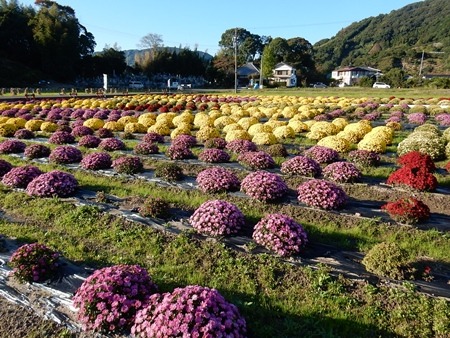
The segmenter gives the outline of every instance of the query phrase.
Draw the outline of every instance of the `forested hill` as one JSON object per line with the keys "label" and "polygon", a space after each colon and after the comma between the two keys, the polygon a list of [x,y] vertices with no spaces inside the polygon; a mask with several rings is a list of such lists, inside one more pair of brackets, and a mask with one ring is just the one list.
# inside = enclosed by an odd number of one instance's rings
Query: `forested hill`
{"label": "forested hill", "polygon": [[338,67],[351,65],[356,66],[371,66],[386,71],[395,68],[403,68],[408,74],[417,75],[419,70],[423,52],[424,50],[423,74],[428,73],[440,74],[445,73],[450,74],[450,0],[426,0],[411,4],[390,13],[367,18],[361,21],[354,23],[338,32],[336,36],[329,39],[324,39],[318,42],[313,46],[316,63],[319,71],[327,73]]}

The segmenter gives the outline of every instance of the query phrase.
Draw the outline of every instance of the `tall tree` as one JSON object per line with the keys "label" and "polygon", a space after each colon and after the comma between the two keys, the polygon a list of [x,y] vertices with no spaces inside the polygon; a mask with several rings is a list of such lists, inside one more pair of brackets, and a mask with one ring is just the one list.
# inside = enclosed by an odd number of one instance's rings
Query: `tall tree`
{"label": "tall tree", "polygon": [[158,50],[164,46],[162,35],[153,33],[148,33],[147,35],[143,36],[140,40],[138,47],[145,49],[150,49],[151,53],[151,59],[155,59],[154,58]]}
{"label": "tall tree", "polygon": [[221,54],[227,56],[234,55],[236,46],[238,64],[240,65],[245,63],[249,61],[253,61],[258,54],[260,55],[264,46],[263,43],[267,38],[265,37],[261,38],[259,35],[253,34],[243,28],[233,28],[227,30],[223,33],[219,42],[219,46],[221,47]]}

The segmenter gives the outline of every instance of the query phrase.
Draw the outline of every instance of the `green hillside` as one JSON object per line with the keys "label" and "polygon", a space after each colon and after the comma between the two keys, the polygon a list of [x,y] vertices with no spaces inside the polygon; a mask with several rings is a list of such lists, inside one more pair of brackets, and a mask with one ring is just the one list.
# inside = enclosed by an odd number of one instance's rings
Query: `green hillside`
{"label": "green hillside", "polygon": [[437,74],[450,73],[450,0],[426,0],[411,4],[390,13],[367,18],[361,21],[354,23],[338,32],[336,36],[329,39],[323,39],[314,45],[316,63],[320,72],[328,73],[338,67],[351,65],[356,66],[370,66],[386,71],[395,68],[403,68],[409,75],[418,75],[423,53],[423,74],[430,73]]}

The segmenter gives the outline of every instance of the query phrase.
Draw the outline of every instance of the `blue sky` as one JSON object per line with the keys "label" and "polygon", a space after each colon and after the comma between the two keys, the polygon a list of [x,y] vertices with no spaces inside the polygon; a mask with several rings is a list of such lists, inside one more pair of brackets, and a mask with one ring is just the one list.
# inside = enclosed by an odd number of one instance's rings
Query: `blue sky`
{"label": "blue sky", "polygon": [[[112,46],[116,43],[122,50],[137,49],[141,38],[149,33],[160,34],[166,47],[187,47],[216,54],[221,36],[226,30],[237,27],[245,28],[253,34],[286,38],[301,37],[313,44],[322,39],[333,37],[344,27],[368,17],[389,13],[419,0],[374,0],[370,1],[354,0],[328,0],[246,1],[230,0],[226,1],[186,0],[155,1],[149,0],[58,0],[59,4],[69,6],[73,8],[79,21],[94,35],[97,45],[95,50],[100,51],[107,45]],[[34,0],[21,0],[17,2],[27,5],[34,4]]]}

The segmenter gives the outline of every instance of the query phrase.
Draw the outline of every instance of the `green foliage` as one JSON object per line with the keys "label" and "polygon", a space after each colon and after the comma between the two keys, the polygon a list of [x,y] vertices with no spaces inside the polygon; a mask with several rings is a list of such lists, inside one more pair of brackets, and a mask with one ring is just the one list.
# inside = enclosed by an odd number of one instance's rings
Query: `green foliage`
{"label": "green foliage", "polygon": [[170,206],[168,202],[158,197],[148,196],[150,197],[147,197],[142,206],[139,207],[139,214],[144,217],[156,217],[163,218],[168,215]]}
{"label": "green foliage", "polygon": [[156,165],[154,173],[155,177],[159,177],[169,181],[176,181],[181,179],[183,175],[182,168],[176,164],[171,162],[158,162]]}
{"label": "green foliage", "polygon": [[400,280],[405,278],[408,266],[408,257],[405,251],[396,244],[394,243],[387,243],[383,242],[376,245],[368,252],[362,261],[362,263],[368,271],[383,277],[386,277]]}

